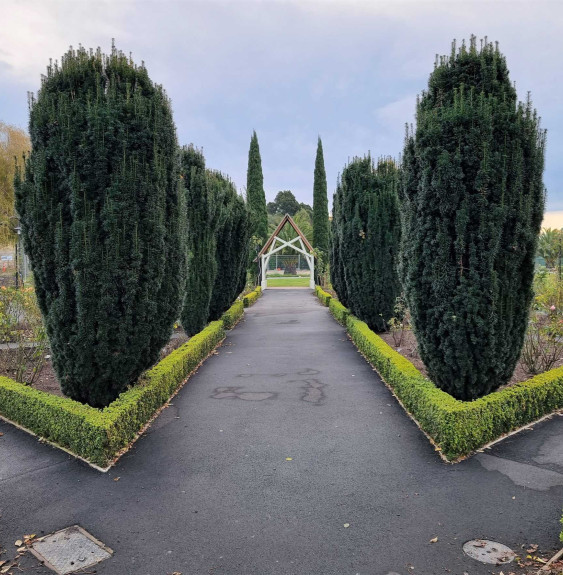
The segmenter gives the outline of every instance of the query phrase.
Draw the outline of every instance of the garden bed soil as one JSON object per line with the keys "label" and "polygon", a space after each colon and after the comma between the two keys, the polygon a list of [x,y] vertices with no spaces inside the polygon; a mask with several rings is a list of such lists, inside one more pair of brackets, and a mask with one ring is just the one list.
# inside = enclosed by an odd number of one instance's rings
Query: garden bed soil
{"label": "garden bed soil", "polygon": [[[428,377],[428,373],[426,368],[418,353],[416,337],[412,331],[409,330],[404,333],[400,348],[396,347],[392,332],[386,332],[378,335],[393,349],[407,359],[426,377]],[[502,389],[509,386],[526,381],[532,377],[524,368],[519,360],[516,366],[513,376],[507,384],[498,389]],[[552,368],[553,369],[563,366],[563,358],[560,358]]]}
{"label": "garden bed soil", "polygon": [[[52,363],[50,359],[46,359],[40,371],[31,385],[32,388],[61,397],[66,397],[62,392],[53,367]],[[188,337],[181,328],[177,328],[166,346],[160,351],[160,360],[161,360],[175,350],[188,341]],[[14,378],[14,373],[0,366],[0,376],[4,376]]]}

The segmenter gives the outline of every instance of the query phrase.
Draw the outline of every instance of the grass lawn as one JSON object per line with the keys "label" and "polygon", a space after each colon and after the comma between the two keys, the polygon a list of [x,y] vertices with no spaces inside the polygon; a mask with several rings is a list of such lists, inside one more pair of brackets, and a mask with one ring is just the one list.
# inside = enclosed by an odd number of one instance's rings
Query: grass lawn
{"label": "grass lawn", "polygon": [[280,277],[278,278],[267,279],[267,283],[268,287],[309,287],[310,277],[288,277],[286,278]]}

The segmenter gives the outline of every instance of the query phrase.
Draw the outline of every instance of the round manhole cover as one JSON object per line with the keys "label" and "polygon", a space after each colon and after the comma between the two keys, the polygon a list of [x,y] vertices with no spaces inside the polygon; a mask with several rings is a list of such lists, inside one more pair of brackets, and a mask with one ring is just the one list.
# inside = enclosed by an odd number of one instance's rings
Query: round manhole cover
{"label": "round manhole cover", "polygon": [[514,551],[502,544],[487,540],[472,540],[465,543],[462,550],[470,557],[486,564],[501,565],[507,564],[513,561],[516,556]]}

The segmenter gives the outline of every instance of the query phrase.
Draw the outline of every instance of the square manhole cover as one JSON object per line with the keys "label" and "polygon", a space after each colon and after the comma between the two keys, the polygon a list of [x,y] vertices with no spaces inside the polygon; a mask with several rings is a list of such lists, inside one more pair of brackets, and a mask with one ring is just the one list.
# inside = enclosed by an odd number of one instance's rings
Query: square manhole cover
{"label": "square manhole cover", "polygon": [[111,557],[114,552],[79,526],[75,525],[36,540],[31,547],[32,553],[49,568],[61,575],[65,575],[96,564]]}

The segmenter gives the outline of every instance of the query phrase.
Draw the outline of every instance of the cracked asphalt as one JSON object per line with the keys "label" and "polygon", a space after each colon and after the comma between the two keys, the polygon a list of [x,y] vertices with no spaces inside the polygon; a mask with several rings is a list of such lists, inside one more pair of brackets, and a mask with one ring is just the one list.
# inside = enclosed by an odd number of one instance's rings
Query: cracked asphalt
{"label": "cracked asphalt", "polygon": [[[521,551],[523,545],[535,543],[547,556],[559,548],[559,521],[563,499],[563,418],[556,416],[514,436],[457,465],[445,464],[327,311],[308,290],[268,290],[245,314],[245,318],[229,335],[217,354],[210,357],[133,447],[106,475],[0,420],[0,531],[1,561],[15,555],[14,541],[29,533],[47,534],[77,523],[114,550],[114,556],[87,571],[105,574],[163,575],[177,572],[186,575],[324,575],[451,574],[488,575],[503,568],[482,564],[463,555],[462,544],[472,538],[487,538]],[[33,574],[52,573],[27,553],[19,565]]]}

